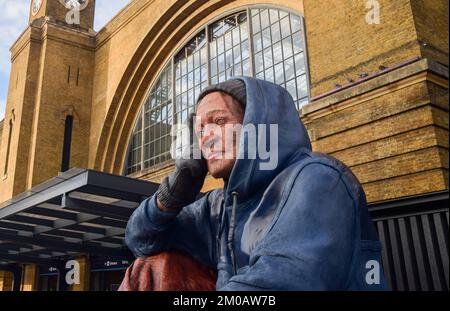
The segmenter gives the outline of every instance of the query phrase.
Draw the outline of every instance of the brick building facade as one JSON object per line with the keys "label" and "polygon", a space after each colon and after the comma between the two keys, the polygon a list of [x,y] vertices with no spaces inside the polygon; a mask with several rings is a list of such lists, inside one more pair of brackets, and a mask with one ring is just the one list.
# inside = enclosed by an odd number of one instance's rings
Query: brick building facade
{"label": "brick building facade", "polygon": [[[246,74],[274,81],[289,89],[299,108],[299,113],[309,132],[314,150],[331,154],[349,166],[364,186],[383,245],[383,262],[392,289],[448,289],[448,183],[448,1],[440,0],[317,1],[311,0],[221,0],[169,1],[133,0],[98,32],[92,31],[95,1],[90,0],[80,12],[80,24],[67,24],[67,8],[57,0],[32,1],[29,25],[11,47],[11,69],[5,118],[0,124],[0,202],[8,200],[72,167],[78,167],[155,182],[160,182],[174,167],[169,155],[171,125],[183,119],[199,89],[233,75]],[[26,263],[28,289],[38,289],[39,270],[36,264]],[[89,289],[89,263],[84,263],[83,283],[74,289]],[[11,276],[0,271],[0,290],[10,288]],[[221,181],[208,178],[203,191],[222,186]],[[67,129],[72,133],[67,147]]]}

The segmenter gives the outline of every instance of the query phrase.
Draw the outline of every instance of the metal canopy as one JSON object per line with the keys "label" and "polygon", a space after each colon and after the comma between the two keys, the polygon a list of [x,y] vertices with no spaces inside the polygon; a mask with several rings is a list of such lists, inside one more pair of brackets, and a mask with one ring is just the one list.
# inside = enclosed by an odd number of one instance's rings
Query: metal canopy
{"label": "metal canopy", "polygon": [[146,198],[152,195],[157,189],[159,185],[151,182],[84,169],[73,168],[12,198],[0,204],[0,265],[7,265],[18,263],[54,264],[61,260],[82,254],[112,258],[130,258],[131,254],[124,244],[124,234],[127,221],[135,208]]}

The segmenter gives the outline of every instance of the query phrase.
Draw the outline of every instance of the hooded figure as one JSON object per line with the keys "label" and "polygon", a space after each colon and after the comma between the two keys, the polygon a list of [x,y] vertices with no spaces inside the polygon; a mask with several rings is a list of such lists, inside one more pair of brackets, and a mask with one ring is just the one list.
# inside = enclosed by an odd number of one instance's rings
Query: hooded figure
{"label": "hooded figure", "polygon": [[[278,125],[278,143],[275,164],[272,169],[261,169],[269,160],[257,154],[256,158],[249,158],[248,141],[240,134],[238,155],[223,189],[211,190],[199,199],[176,210],[162,210],[157,207],[157,195],[145,199],[132,215],[127,226],[125,240],[131,251],[138,257],[154,255],[167,250],[178,250],[188,253],[204,265],[217,270],[216,290],[385,290],[386,284],[381,265],[381,246],[368,212],[364,191],[356,178],[346,166],[330,156],[312,152],[309,138],[290,95],[284,88],[270,82],[248,77],[234,77],[245,84],[245,109],[242,125],[253,124],[256,129],[256,145],[265,150],[270,149],[270,124]],[[199,99],[214,91],[209,88],[201,93]]]}

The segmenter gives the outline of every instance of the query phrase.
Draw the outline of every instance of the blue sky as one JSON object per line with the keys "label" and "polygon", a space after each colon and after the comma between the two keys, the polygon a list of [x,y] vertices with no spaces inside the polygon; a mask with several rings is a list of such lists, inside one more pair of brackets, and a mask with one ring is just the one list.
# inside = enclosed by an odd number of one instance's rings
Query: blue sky
{"label": "blue sky", "polygon": [[[0,0],[0,12],[2,12],[2,17],[0,20],[0,81],[0,121],[4,118],[7,94],[10,69],[10,54],[9,50],[12,45],[19,36],[27,27],[30,2],[32,0]],[[96,0],[96,12],[94,29],[98,31],[102,27],[131,0]]]}

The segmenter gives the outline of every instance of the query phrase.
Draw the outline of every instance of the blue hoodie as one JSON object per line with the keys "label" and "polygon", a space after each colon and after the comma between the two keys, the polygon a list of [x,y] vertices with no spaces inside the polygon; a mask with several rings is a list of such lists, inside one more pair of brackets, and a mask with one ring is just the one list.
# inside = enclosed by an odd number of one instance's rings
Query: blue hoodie
{"label": "blue hoodie", "polygon": [[278,162],[273,170],[261,170],[261,164],[269,161],[258,156],[254,160],[242,155],[248,155],[247,144],[243,134],[240,138],[238,158],[223,189],[212,190],[200,199],[185,207],[179,212],[163,212],[156,207],[156,195],[144,200],[134,212],[127,225],[125,239],[126,243],[135,256],[149,256],[165,250],[174,249],[185,251],[205,265],[216,268],[218,272],[216,290],[385,290],[386,284],[381,265],[381,246],[368,212],[364,191],[356,178],[346,166],[331,156],[311,152],[311,143],[290,95],[284,88],[272,83],[249,77],[235,77],[246,83],[247,99],[243,124],[266,124],[266,136],[257,127],[257,144],[269,150],[270,142],[268,133],[270,124],[278,124]]}

